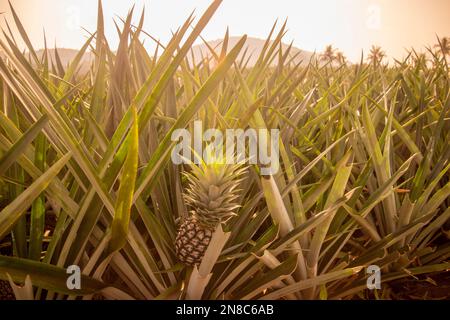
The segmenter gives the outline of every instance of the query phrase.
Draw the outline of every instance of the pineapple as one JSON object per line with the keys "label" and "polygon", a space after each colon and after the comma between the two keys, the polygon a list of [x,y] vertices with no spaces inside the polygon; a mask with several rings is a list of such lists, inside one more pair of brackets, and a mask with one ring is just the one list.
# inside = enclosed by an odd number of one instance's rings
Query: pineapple
{"label": "pineapple", "polygon": [[0,280],[0,300],[15,300],[15,296],[13,291],[8,281]]}
{"label": "pineapple", "polygon": [[199,166],[191,166],[193,172],[185,174],[188,181],[188,187],[184,194],[184,198],[189,209],[188,216],[181,221],[175,243],[176,254],[179,260],[186,265],[199,265],[211,240],[212,235],[219,224],[225,222],[237,213],[234,213],[239,206],[237,202],[238,194],[237,187],[240,181],[240,177],[245,169],[240,165],[216,164],[218,163],[208,164],[203,163]]}

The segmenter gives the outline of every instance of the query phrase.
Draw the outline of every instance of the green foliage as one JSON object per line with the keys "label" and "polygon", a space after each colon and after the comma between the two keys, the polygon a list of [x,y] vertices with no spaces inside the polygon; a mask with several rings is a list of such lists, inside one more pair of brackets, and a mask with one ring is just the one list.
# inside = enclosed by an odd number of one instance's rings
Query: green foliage
{"label": "green foliage", "polygon": [[[24,283],[29,274],[36,299],[91,297],[95,293],[111,298],[160,299],[192,297],[207,299],[330,299],[360,297],[367,289],[365,267],[374,263],[382,269],[382,286],[389,287],[389,281],[450,268],[448,239],[450,192],[449,165],[450,151],[450,82],[446,55],[430,50],[431,60],[411,53],[406,59],[389,66],[376,59],[367,63],[323,63],[317,58],[306,64],[294,65],[289,53],[280,46],[285,30],[274,25],[255,66],[246,68],[245,35],[231,48],[227,31],[222,46],[197,64],[189,59],[191,48],[222,1],[215,0],[197,22],[190,16],[165,46],[156,42],[156,53],[149,53],[143,45],[142,17],[138,26],[131,25],[132,11],[122,24],[118,51],[111,51],[104,34],[102,7],[100,2],[97,28],[67,68],[62,65],[57,50],[39,53],[34,50],[15,12],[13,18],[28,52],[24,54],[8,32],[0,43],[0,242],[9,246],[14,257],[0,256],[0,279]],[[275,175],[261,178],[257,167],[251,167],[240,187],[240,210],[226,225],[220,239],[221,252],[212,252],[200,271],[180,265],[175,257],[174,246],[178,219],[186,213],[182,195],[185,185],[181,173],[189,168],[174,165],[170,159],[172,131],[179,128],[193,129],[193,120],[202,120],[207,127],[230,128],[278,128],[280,132],[280,171]],[[74,293],[65,286],[65,268],[72,264],[80,265],[86,286]],[[90,48],[95,56],[86,73],[81,71],[82,57]],[[57,223],[50,228],[47,221],[52,219]]]}

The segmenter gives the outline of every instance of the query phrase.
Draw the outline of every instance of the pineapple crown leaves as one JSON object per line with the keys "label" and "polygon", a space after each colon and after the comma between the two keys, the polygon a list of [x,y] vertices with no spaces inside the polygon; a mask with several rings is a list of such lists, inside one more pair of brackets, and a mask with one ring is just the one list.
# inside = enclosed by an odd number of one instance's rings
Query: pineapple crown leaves
{"label": "pineapple crown leaves", "polygon": [[207,227],[214,228],[220,223],[225,222],[235,215],[237,210],[240,206],[238,203],[239,191],[238,187],[242,179],[242,174],[246,171],[246,167],[241,165],[214,163],[208,164],[203,162],[199,165],[191,165],[191,172],[184,174],[188,182],[188,185],[183,196],[190,210],[190,214],[201,224]]}

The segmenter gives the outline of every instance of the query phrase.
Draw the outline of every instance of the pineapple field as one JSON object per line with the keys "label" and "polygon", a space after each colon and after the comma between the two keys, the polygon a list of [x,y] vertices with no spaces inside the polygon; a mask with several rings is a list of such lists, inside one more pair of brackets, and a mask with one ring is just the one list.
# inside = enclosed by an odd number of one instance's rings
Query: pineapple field
{"label": "pineapple field", "polygon": [[[144,16],[132,11],[116,23],[120,44],[112,50],[106,37],[102,3],[98,4],[97,27],[67,66],[62,62],[58,48],[50,48],[44,37],[41,52],[34,48],[15,8],[0,41],[0,299],[67,300],[113,299],[299,300],[320,299],[448,299],[450,295],[450,103],[449,38],[440,38],[423,53],[410,50],[405,58],[388,63],[381,48],[375,47],[357,63],[351,63],[329,46],[325,52],[300,61],[291,46],[282,45],[287,31],[287,23],[275,23],[256,58],[248,49],[245,35],[232,44],[227,29],[219,46],[210,46],[200,35],[222,2],[213,0],[205,12],[189,16],[172,35],[170,42],[160,43],[143,28]],[[231,163],[213,157],[192,162],[174,163],[172,154],[179,141],[172,138],[180,128],[195,136],[194,122],[201,123],[202,129],[277,130],[277,171],[264,175],[265,163],[259,161]],[[194,59],[192,47],[202,41],[209,51],[199,60]],[[142,40],[155,43],[156,50],[149,51]],[[266,138],[257,146],[270,149]],[[138,15],[139,24],[132,24],[132,17]],[[199,146],[209,150],[205,140]],[[11,32],[17,28],[20,39]],[[248,154],[251,142],[243,150]],[[251,56],[256,63],[248,65]]]}

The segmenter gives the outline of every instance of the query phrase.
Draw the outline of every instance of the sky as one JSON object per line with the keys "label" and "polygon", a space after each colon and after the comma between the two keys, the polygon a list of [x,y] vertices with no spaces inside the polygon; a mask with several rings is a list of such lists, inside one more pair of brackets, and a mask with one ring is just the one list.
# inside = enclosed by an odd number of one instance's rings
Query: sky
{"label": "sky", "polygon": [[[326,45],[330,44],[344,52],[351,61],[358,61],[362,50],[367,53],[372,45],[380,45],[390,57],[400,58],[405,55],[405,49],[413,47],[420,51],[424,46],[436,43],[436,36],[450,36],[450,0],[266,0],[224,0],[202,35],[207,40],[221,39],[229,26],[230,35],[239,36],[244,34],[265,40],[276,18],[281,22],[287,18],[288,32],[283,42],[293,41],[295,46],[301,49],[320,52]],[[35,48],[43,48],[43,29],[49,45],[67,48],[80,48],[85,40],[88,33],[82,29],[94,31],[96,26],[97,12],[97,0],[10,0],[21,20]],[[116,48],[118,39],[113,20],[120,21],[117,17],[125,17],[129,9],[135,4],[135,16],[133,21],[137,24],[141,11],[145,6],[145,17],[144,30],[165,44],[171,38],[171,32],[179,27],[194,9],[197,19],[212,1],[209,0],[103,0],[106,29],[106,35],[112,48]],[[0,12],[12,25],[12,15],[7,0],[0,0]],[[4,28],[5,24],[1,18],[0,26]]]}

